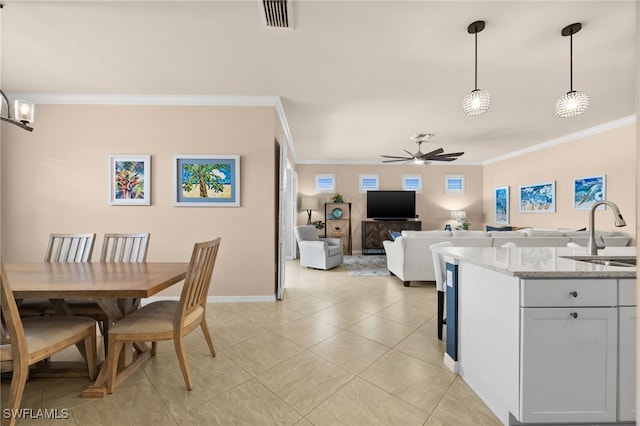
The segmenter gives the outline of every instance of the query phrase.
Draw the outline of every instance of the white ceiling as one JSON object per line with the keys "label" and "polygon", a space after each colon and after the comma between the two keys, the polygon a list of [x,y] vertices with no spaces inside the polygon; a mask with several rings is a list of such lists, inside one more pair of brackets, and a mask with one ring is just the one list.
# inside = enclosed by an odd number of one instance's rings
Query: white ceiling
{"label": "white ceiling", "polygon": [[[420,131],[437,134],[421,151],[444,147],[446,151],[466,151],[456,164],[476,164],[596,126],[635,115],[638,39],[636,1],[396,1],[368,1],[294,0],[292,8],[294,30],[268,29],[263,25],[258,0],[211,1],[56,1],[4,0],[1,19],[1,63],[2,88],[5,92],[41,94],[280,96],[299,163],[379,163],[379,154],[402,155],[404,150],[417,151],[409,137]],[[582,22],[583,30],[574,36],[574,89],[589,92],[592,107],[582,116],[564,119],[554,116],[554,102],[569,89],[569,38],[560,36],[561,28],[575,22]],[[478,86],[492,92],[493,106],[484,116],[466,117],[459,108],[462,96],[474,88],[474,36],[467,33],[467,25],[476,20],[486,20],[486,29],[478,35]]]}

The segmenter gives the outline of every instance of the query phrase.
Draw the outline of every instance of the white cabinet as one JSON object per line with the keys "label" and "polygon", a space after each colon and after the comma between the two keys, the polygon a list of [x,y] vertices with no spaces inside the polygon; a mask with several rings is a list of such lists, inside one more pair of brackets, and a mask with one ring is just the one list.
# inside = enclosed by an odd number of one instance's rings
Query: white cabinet
{"label": "white cabinet", "polygon": [[618,337],[619,335],[618,356],[618,421],[632,421],[636,419],[635,383],[636,369],[636,321],[635,280],[629,279],[619,280]]}
{"label": "white cabinet", "polygon": [[520,385],[520,422],[529,423],[614,422],[617,416],[617,355],[618,335],[617,280],[523,280],[521,284]]}
{"label": "white cabinet", "polygon": [[615,307],[605,308],[521,308],[522,339],[521,344],[521,421],[526,423],[543,422],[603,422],[616,420],[616,390],[617,312]]}

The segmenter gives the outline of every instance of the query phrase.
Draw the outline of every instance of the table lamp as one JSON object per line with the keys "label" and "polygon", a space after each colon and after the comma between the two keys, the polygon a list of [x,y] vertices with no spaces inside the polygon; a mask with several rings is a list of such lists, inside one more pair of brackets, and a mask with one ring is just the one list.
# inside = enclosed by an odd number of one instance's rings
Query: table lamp
{"label": "table lamp", "polygon": [[308,220],[307,225],[311,225],[311,218],[312,210],[317,210],[318,208],[318,202],[317,198],[309,197],[303,197],[301,200],[301,208],[302,210],[306,210],[308,215]]}
{"label": "table lamp", "polygon": [[457,220],[458,225],[458,229],[462,229],[462,224],[463,222],[466,218],[466,212],[462,210],[453,210],[455,211],[451,211],[451,218]]}

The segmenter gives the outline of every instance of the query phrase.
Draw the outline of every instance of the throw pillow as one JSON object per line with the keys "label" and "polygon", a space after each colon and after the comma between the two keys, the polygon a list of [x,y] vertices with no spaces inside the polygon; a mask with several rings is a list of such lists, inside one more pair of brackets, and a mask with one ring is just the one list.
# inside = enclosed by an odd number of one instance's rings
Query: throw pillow
{"label": "throw pillow", "polygon": [[388,233],[392,241],[395,241],[396,238],[401,236],[401,232],[399,231],[394,231],[388,230]]}
{"label": "throw pillow", "polygon": [[487,232],[492,231],[511,231],[514,229],[510,226],[508,226],[496,227],[487,225],[486,228],[486,230]]}

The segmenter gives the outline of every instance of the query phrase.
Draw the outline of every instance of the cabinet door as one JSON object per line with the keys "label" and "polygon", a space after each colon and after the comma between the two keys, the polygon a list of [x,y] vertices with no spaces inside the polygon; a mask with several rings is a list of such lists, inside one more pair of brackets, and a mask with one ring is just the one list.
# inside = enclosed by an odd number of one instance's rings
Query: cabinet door
{"label": "cabinet door", "polygon": [[635,306],[619,308],[619,348],[618,403],[619,408],[618,413],[618,420],[623,421],[632,421],[636,419],[635,388],[636,362],[636,321],[637,315]]}
{"label": "cabinet door", "polygon": [[521,308],[520,418],[521,422],[589,422],[616,421],[617,330],[617,308],[569,308]]}

